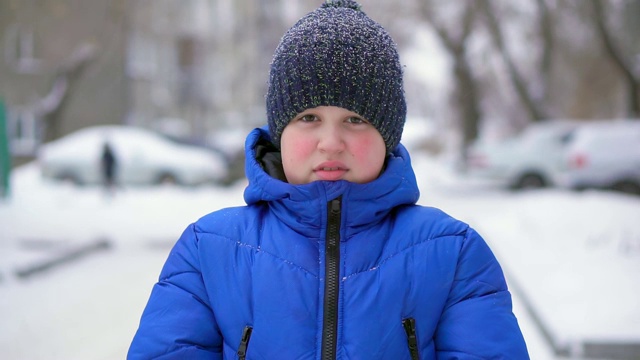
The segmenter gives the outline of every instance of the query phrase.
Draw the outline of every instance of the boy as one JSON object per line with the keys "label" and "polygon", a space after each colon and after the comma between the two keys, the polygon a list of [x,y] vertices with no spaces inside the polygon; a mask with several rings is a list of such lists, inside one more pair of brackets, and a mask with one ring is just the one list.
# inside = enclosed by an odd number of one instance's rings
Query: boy
{"label": "boy", "polygon": [[283,37],[273,57],[266,102],[269,129],[256,129],[246,138],[246,174],[249,182],[244,195],[247,206],[214,211],[187,228],[171,252],[145,310],[129,353],[129,358],[254,359],[528,359],[527,350],[511,306],[511,299],[500,267],[488,246],[473,229],[435,209],[416,205],[419,193],[407,150],[399,143],[406,114],[401,68],[395,44],[387,32],[361,11],[353,0],[333,0],[302,18]]}

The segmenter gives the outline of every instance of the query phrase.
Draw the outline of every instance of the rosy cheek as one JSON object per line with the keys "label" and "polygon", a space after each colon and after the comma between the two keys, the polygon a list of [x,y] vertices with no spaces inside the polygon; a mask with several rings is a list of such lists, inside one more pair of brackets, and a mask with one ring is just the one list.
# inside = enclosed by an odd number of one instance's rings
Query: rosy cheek
{"label": "rosy cheek", "polygon": [[367,137],[356,140],[352,145],[352,152],[356,158],[361,160],[370,157],[374,157],[376,153],[373,153],[375,142],[374,140]]}
{"label": "rosy cheek", "polygon": [[290,155],[295,158],[303,158],[312,152],[315,148],[315,143],[311,140],[307,139],[300,137],[293,140],[293,154]]}

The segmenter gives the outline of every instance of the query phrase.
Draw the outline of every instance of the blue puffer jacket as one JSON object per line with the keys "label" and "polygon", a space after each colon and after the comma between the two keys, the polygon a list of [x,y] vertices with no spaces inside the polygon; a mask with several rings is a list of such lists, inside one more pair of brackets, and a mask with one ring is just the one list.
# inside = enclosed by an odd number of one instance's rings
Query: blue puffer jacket
{"label": "blue puffer jacket", "polygon": [[500,266],[484,241],[473,229],[436,209],[415,205],[419,194],[407,151],[400,145],[390,157],[385,172],[376,180],[366,184],[320,181],[302,185],[291,185],[268,175],[256,158],[256,144],[269,136],[265,129],[256,129],[248,136],[246,174],[250,182],[244,194],[248,206],[223,209],[205,216],[187,228],[171,252],[152,293],[129,351],[129,359],[368,359],[528,359],[526,347],[511,306],[511,299]]}

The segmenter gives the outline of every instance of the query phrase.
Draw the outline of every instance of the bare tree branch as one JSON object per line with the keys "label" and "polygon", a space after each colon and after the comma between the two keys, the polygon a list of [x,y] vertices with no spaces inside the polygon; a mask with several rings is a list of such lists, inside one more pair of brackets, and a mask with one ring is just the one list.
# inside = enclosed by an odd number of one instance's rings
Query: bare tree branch
{"label": "bare tree branch", "polygon": [[477,138],[479,124],[481,116],[477,84],[466,56],[466,46],[467,40],[472,31],[475,18],[476,9],[472,2],[465,2],[465,7],[462,15],[461,32],[457,37],[441,23],[437,22],[431,3],[425,0],[421,2],[421,8],[423,15],[430,23],[438,35],[444,46],[452,56],[454,67],[455,90],[453,96],[459,115],[463,138],[461,153],[463,162],[466,162],[466,151],[470,143]]}
{"label": "bare tree branch", "polygon": [[49,91],[45,96],[39,99],[31,105],[34,114],[45,119],[43,126],[43,141],[49,141],[55,139],[59,134],[59,128],[61,121],[61,111],[70,93],[85,67],[96,58],[98,49],[95,45],[88,43],[84,43],[77,46],[71,54],[60,66]]}
{"label": "bare tree branch", "polygon": [[616,47],[613,39],[606,26],[605,13],[605,6],[601,0],[592,0],[594,19],[597,31],[608,56],[620,71],[628,88],[628,108],[627,112],[629,117],[635,118],[640,116],[640,80],[633,72],[631,67],[626,62],[622,53]]}
{"label": "bare tree branch", "polygon": [[528,88],[525,84],[525,80],[517,68],[513,59],[506,48],[501,28],[490,0],[478,0],[479,5],[484,14],[487,21],[487,26],[492,39],[499,51],[506,64],[510,79],[515,89],[517,94],[530,118],[534,121],[539,121],[547,118],[547,114],[542,110],[540,105],[536,101],[531,94]]}
{"label": "bare tree branch", "polygon": [[555,50],[555,45],[554,24],[552,15],[546,2],[546,0],[536,0],[539,14],[539,32],[542,43],[542,52],[539,69],[541,82],[540,87],[540,94],[536,97],[546,103],[547,101],[549,81],[552,64],[552,55]]}

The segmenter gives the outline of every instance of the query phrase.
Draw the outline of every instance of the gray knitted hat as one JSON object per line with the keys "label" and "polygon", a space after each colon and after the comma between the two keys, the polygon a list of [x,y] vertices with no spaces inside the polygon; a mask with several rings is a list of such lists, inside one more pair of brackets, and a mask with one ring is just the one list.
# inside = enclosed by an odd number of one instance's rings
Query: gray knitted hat
{"label": "gray knitted hat", "polygon": [[272,60],[266,100],[268,123],[272,142],[279,148],[281,135],[285,127],[294,116],[307,109],[319,106],[338,106],[354,112],[370,121],[381,134],[389,151],[396,147],[400,140],[406,116],[406,104],[404,95],[402,71],[395,43],[386,30],[361,11],[359,4],[352,0],[327,0],[321,7],[303,17],[283,35]]}

